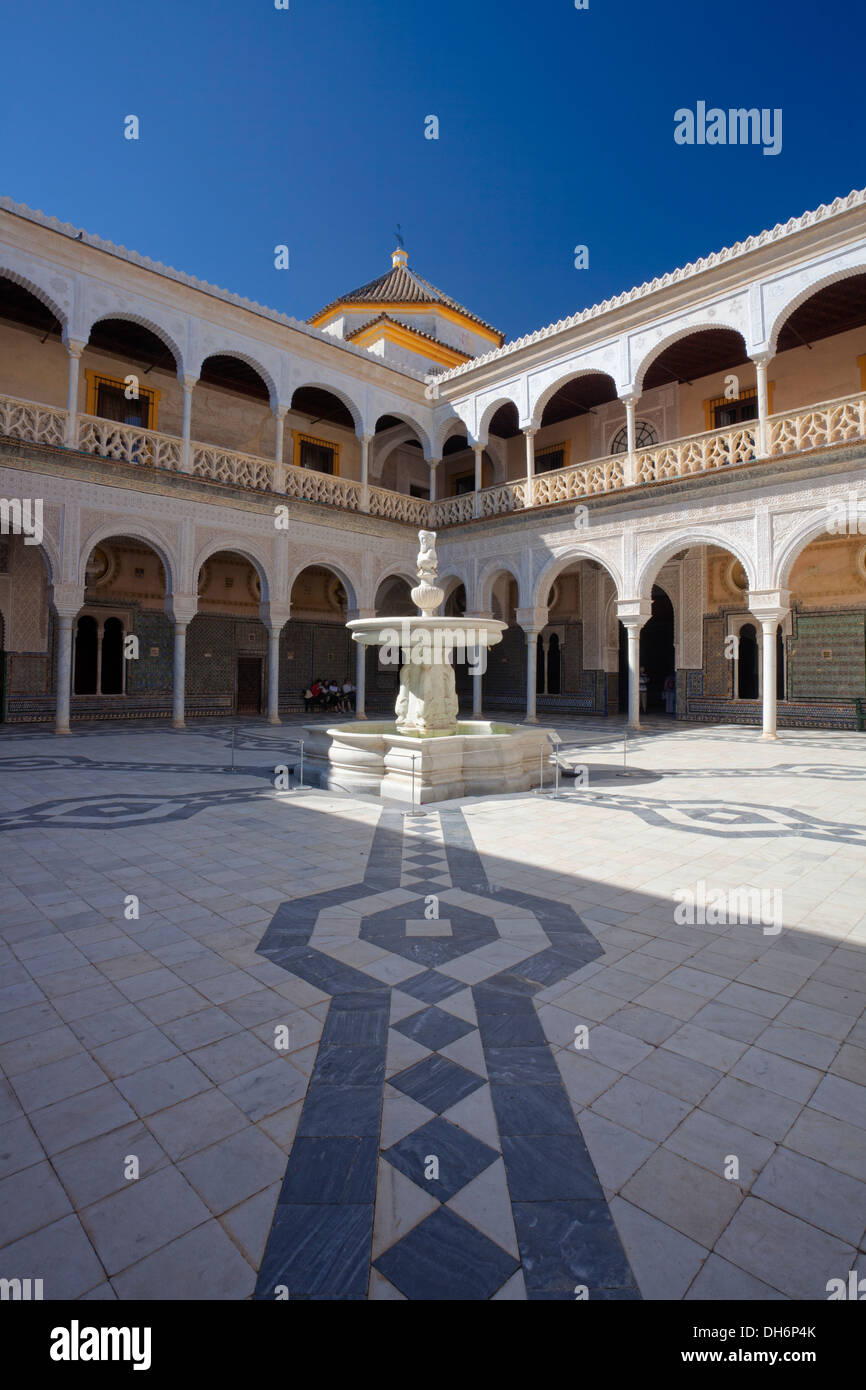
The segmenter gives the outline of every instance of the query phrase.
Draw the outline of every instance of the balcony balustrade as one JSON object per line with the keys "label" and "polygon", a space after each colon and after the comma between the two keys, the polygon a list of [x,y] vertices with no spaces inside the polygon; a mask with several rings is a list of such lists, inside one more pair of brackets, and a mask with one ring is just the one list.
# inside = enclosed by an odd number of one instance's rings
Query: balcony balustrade
{"label": "balcony balustrade", "polygon": [[[629,488],[630,457],[623,453],[535,475],[531,487],[528,478],[512,480],[473,493],[432,501],[289,465],[194,441],[189,448],[190,472],[196,477],[260,492],[269,492],[346,511],[361,512],[419,527],[439,529],[540,506],[556,505]],[[736,427],[711,431],[638,450],[634,457],[634,484],[638,486],[698,475],[759,461],[760,426],[756,420]],[[866,440],[866,395],[860,394],[773,415],[764,422],[765,459],[836,447]],[[76,425],[76,447],[81,452],[115,462],[182,473],[185,447],[181,438],[97,417],[78,415]],[[61,448],[66,440],[68,417],[64,409],[7,396],[0,396],[0,436]]]}

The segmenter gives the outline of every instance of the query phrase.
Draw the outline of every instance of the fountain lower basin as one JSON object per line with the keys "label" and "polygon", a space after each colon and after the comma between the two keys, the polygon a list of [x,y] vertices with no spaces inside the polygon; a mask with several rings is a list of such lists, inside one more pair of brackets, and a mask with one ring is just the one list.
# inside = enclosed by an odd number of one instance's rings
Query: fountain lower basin
{"label": "fountain lower basin", "polygon": [[408,803],[412,800],[414,763],[415,802],[421,804],[455,798],[525,791],[539,784],[541,759],[549,754],[548,730],[539,727],[470,720],[458,722],[456,732],[423,736],[399,732],[396,722],[355,722],[330,726],[318,725],[305,726],[305,768],[320,787],[363,793]]}

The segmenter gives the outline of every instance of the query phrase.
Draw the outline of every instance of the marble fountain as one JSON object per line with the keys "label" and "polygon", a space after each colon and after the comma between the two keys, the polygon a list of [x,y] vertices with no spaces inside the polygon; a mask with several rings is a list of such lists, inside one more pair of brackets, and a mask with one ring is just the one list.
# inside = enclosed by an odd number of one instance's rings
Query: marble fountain
{"label": "marble fountain", "polygon": [[400,684],[393,722],[355,721],[337,725],[305,725],[305,762],[311,779],[322,786],[421,804],[454,798],[523,791],[539,784],[541,758],[549,753],[548,730],[534,726],[459,719],[454,660],[467,659],[472,667],[485,656],[484,650],[500,642],[508,624],[495,619],[436,615],[445,595],[437,585],[436,533],[420,531],[417,567],[418,584],[410,593],[420,612],[416,618],[364,618],[347,623],[355,642],[387,649],[401,659]]}

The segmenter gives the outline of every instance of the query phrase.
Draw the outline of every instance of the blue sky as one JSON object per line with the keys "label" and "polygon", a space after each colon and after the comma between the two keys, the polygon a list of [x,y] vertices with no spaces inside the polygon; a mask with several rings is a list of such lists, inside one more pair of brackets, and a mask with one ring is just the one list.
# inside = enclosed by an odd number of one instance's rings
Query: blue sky
{"label": "blue sky", "polygon": [[[728,0],[723,6],[679,1],[591,0],[585,12],[562,0],[291,0],[288,12],[271,0],[153,0],[133,7],[106,0],[43,0],[4,6],[0,100],[0,193],[299,318],[388,269],[399,221],[413,267],[512,338],[866,184],[861,62],[866,16],[851,0]],[[783,145],[777,157],[752,146],[677,146],[673,112],[701,101],[709,106],[783,109]],[[291,269],[275,270],[273,247],[289,245]],[[140,141],[123,139],[124,117],[140,118]],[[439,141],[424,139],[425,116],[439,117]],[[589,269],[574,269],[574,246],[589,248]]]}

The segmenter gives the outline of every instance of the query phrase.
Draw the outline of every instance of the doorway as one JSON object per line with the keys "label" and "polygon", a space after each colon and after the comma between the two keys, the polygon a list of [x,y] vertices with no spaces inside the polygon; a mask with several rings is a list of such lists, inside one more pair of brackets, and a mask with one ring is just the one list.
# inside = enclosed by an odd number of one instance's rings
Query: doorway
{"label": "doorway", "polygon": [[237,658],[236,707],[236,714],[261,714],[263,658],[259,657],[245,657]]}
{"label": "doorway", "polygon": [[668,594],[658,586],[654,586],[651,594],[652,614],[640,633],[640,662],[648,678],[647,712],[655,714],[666,713],[665,684],[669,676],[675,677],[676,669],[674,638],[674,610]]}

